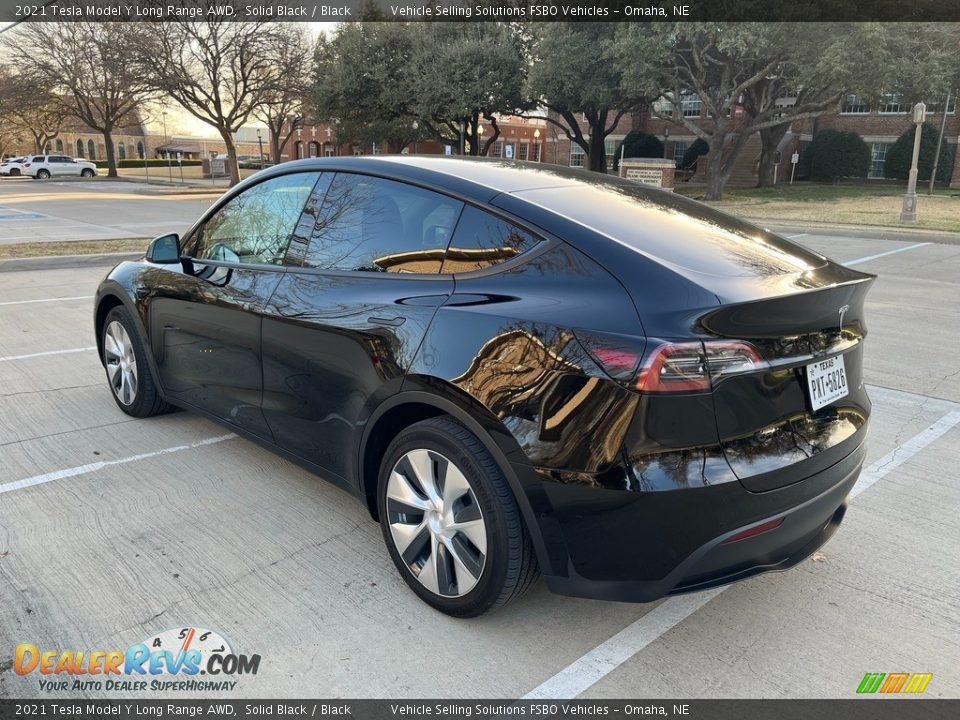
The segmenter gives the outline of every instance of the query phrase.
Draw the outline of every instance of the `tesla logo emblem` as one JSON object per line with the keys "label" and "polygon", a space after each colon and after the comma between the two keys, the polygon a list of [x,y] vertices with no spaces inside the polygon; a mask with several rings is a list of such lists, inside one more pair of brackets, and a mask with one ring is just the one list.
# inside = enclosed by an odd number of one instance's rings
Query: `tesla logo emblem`
{"label": "tesla logo emblem", "polygon": [[843,330],[843,319],[844,315],[849,308],[849,305],[845,305],[839,308],[839,330],[842,334]]}

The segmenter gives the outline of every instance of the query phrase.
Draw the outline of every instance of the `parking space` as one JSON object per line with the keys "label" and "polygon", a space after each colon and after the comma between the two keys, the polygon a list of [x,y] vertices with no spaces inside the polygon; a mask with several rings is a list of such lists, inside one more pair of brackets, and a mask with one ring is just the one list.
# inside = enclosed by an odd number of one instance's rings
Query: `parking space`
{"label": "parking space", "polygon": [[116,181],[99,180],[89,182],[67,181],[38,181],[16,178],[5,178],[0,183],[0,244],[70,240],[93,240],[150,237],[170,232],[184,232],[224,189],[189,193],[153,186]]}
{"label": "parking space", "polygon": [[594,697],[850,697],[867,671],[933,672],[927,696],[960,696],[956,618],[960,610],[960,559],[954,549],[960,533],[960,487],[956,466],[960,441],[960,372],[958,368],[960,245],[914,243],[807,234],[796,240],[844,262],[902,249],[856,266],[881,275],[869,297],[866,377],[875,406],[866,471],[840,532],[822,551],[790,572],[755,578],[735,586],[647,605],[592,602],[552,596],[541,583],[520,602],[478,620],[458,621],[434,612],[409,592],[388,558],[378,527],[356,501],[301,469],[197,416],[183,411],[148,420],[132,420],[115,407],[92,349],[91,297],[105,268],[4,273],[0,293],[0,606],[0,696],[35,697],[38,680],[11,672],[12,648],[23,641],[58,649],[124,648],[168,628],[194,626],[220,631],[239,652],[261,654],[260,673],[241,678],[230,696],[458,697],[520,697],[528,694]]}

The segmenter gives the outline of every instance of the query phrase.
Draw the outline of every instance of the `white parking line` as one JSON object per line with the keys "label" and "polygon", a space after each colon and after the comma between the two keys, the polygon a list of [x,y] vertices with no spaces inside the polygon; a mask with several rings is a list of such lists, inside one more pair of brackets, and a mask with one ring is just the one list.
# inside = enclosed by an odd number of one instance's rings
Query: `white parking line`
{"label": "white parking line", "polygon": [[877,254],[856,259],[842,263],[843,265],[850,266],[856,265],[890,255],[904,252],[933,244],[929,242],[913,244],[912,245]]}
{"label": "white parking line", "polygon": [[92,299],[94,296],[74,296],[70,297],[66,297],[48,298],[31,300],[9,301],[0,302],[0,306],[20,305],[25,304],[44,303]]}
{"label": "white parking line", "polygon": [[125,464],[142,460],[162,455],[214,444],[238,437],[232,433],[195,442],[190,444],[171,447],[160,450],[119,459],[98,462],[64,469],[15,481],[0,485],[0,494],[6,493],[58,480],[94,472],[109,466]]}
{"label": "white parking line", "polygon": [[802,237],[805,237],[809,235],[809,233],[802,233],[800,234],[799,234],[784,236],[788,239],[794,239]]}
{"label": "white parking line", "polygon": [[85,352],[98,350],[95,346],[87,347],[59,350],[42,352],[16,356],[6,356],[0,357],[0,362],[23,360],[38,357]]}
{"label": "white parking line", "polygon": [[[573,699],[587,690],[632,657],[690,616],[730,586],[724,586],[699,593],[670,598],[620,632],[581,657],[525,695],[522,699]],[[849,495],[851,499],[860,494],[960,423],[960,411],[952,411],[863,470],[857,483]]]}

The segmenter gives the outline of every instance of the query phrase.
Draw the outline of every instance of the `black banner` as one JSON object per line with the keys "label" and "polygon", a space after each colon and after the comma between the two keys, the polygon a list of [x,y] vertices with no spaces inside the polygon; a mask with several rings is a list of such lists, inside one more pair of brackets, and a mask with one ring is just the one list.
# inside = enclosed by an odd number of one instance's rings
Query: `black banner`
{"label": "black banner", "polygon": [[350,21],[597,21],[634,22],[665,21],[761,21],[765,22],[888,21],[960,21],[960,2],[956,0],[720,0],[620,0],[586,2],[575,0],[279,0],[54,0],[0,0],[0,23],[93,21],[114,22],[140,21],[155,22],[212,17],[238,21],[327,22]]}
{"label": "black banner", "polygon": [[849,700],[548,700],[541,701],[485,700],[95,700],[0,700],[0,718],[7,720],[18,718],[59,718],[65,720],[131,720],[149,718],[232,718],[236,720],[275,720],[279,718],[318,718],[324,720],[355,718],[366,720],[442,720],[528,718],[539,720],[563,719],[668,717],[695,720],[834,720],[935,720],[960,717],[960,700],[886,698],[875,697]]}

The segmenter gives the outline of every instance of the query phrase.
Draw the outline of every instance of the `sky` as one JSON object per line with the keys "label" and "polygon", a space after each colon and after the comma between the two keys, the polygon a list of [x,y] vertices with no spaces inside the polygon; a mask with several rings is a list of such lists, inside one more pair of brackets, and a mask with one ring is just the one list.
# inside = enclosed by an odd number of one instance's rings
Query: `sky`
{"label": "sky", "polygon": [[[218,134],[214,128],[191,115],[175,102],[157,103],[147,109],[148,126],[151,133],[163,133],[163,122],[162,111],[167,110],[166,122],[168,135],[183,135],[218,139]],[[303,24],[312,32],[317,35],[332,32],[338,24],[334,22],[313,22]],[[0,39],[4,30],[15,23],[0,23]],[[266,127],[261,123],[253,121],[248,125]]]}

